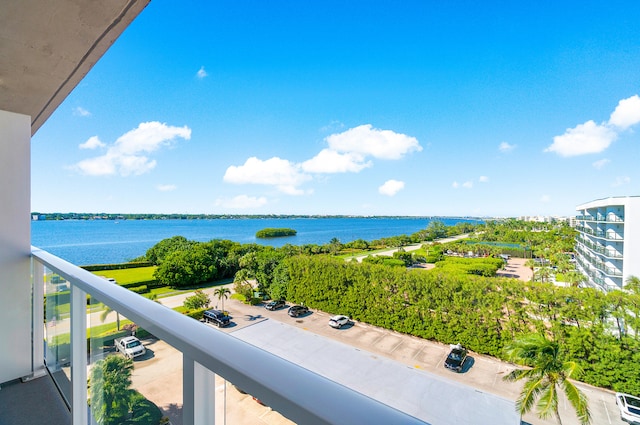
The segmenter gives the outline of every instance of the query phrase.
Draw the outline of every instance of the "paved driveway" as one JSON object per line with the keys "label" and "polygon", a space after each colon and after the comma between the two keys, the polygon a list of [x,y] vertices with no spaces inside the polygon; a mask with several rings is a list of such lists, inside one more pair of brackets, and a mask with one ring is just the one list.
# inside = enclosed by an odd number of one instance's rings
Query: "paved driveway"
{"label": "paved driveway", "polygon": [[[269,311],[260,306],[248,306],[233,300],[226,300],[225,307],[233,317],[233,325],[220,331],[232,333],[250,342],[252,332],[245,328],[253,326],[267,330],[276,328],[257,324],[268,321],[274,325],[280,322],[309,333],[363,351],[368,356],[378,356],[403,364],[411,369],[428,372],[442,379],[462,385],[469,386],[482,393],[511,401],[510,406],[517,397],[522,384],[504,382],[501,378],[514,367],[490,357],[471,353],[471,361],[464,373],[457,374],[446,370],[442,365],[448,351],[449,346],[358,323],[339,330],[328,327],[329,314],[315,311],[304,317],[294,319],[288,316],[285,309]],[[146,344],[150,352],[147,358],[136,360],[133,378],[134,386],[163,409],[175,425],[181,425],[182,383],[182,355],[162,341],[152,341]],[[287,419],[254,401],[249,395],[239,393],[235,388],[225,383],[220,377],[216,379],[216,404],[222,413],[225,400],[228,424],[272,424],[277,425],[290,423]],[[580,384],[580,388],[588,395],[592,412],[594,425],[622,425],[612,392]],[[566,400],[561,400],[560,408],[564,425],[578,425],[577,420]],[[523,418],[524,423],[546,425],[556,424],[555,420],[540,420],[532,413]]]}

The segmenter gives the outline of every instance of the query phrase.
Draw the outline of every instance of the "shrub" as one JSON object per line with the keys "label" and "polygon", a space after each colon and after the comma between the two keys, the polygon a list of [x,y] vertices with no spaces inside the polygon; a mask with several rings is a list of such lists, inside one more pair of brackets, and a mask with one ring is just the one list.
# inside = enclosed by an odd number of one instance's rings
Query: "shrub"
{"label": "shrub", "polygon": [[209,296],[201,290],[199,289],[194,292],[194,295],[187,297],[184,302],[184,307],[190,310],[195,310],[204,308],[209,306],[211,301]]}

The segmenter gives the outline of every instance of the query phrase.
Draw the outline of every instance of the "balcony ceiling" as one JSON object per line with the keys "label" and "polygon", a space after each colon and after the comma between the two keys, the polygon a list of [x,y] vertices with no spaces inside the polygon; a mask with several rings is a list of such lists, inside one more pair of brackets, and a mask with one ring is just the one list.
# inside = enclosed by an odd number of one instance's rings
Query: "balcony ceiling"
{"label": "balcony ceiling", "polygon": [[36,132],[119,36],[151,0],[3,0],[0,9],[0,110],[8,111],[31,116],[31,133]]}

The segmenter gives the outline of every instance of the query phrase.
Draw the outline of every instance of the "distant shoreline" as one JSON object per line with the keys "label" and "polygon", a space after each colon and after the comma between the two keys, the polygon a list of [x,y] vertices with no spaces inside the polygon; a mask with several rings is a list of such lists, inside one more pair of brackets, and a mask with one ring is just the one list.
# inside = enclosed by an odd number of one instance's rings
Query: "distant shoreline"
{"label": "distant shoreline", "polygon": [[391,215],[288,215],[269,214],[257,215],[240,214],[236,215],[226,214],[155,214],[151,213],[143,214],[79,213],[51,213],[31,212],[31,221],[94,220],[191,220],[238,219],[320,219],[353,218],[366,219],[426,219],[430,220],[445,219],[455,219],[485,221],[486,220],[500,220],[505,218],[478,217],[468,216],[413,216]]}

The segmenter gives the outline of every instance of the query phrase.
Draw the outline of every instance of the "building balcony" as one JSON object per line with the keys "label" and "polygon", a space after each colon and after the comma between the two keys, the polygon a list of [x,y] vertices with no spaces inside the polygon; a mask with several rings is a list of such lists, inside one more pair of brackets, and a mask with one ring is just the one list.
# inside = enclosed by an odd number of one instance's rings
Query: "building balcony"
{"label": "building balcony", "polygon": [[182,424],[224,423],[216,406],[216,389],[222,380],[243,390],[286,418],[296,423],[313,424],[356,424],[387,423],[420,424],[424,422],[399,410],[221,331],[204,325],[193,319],[108,281],[37,248],[32,248],[32,258],[34,298],[34,323],[47,323],[43,326],[33,329],[34,341],[46,341],[40,353],[37,349],[33,356],[46,364],[62,393],[57,403],[68,402],[74,425],[94,423],[87,405],[87,382],[93,365],[111,354],[104,338],[98,331],[102,323],[94,323],[95,314],[88,314],[95,302],[100,302],[150,333],[180,355],[182,359],[179,382],[165,384],[182,387],[182,400],[175,400],[175,406],[180,405],[180,418]]}
{"label": "building balcony", "polygon": [[596,216],[588,215],[577,215],[575,219],[583,222],[606,223],[624,223],[624,216],[619,216],[613,213],[611,213],[606,215],[600,214]]}
{"label": "building balcony", "polygon": [[620,233],[613,231],[594,230],[585,228],[579,231],[583,232],[582,233],[590,235],[600,239],[604,239],[610,241],[617,241],[619,242],[624,241],[624,235]]}
{"label": "building balcony", "polygon": [[605,257],[615,259],[623,259],[623,254],[616,250],[605,246],[600,244],[595,244],[583,238],[578,238],[578,242],[582,245],[576,249],[580,249],[584,256],[589,256],[585,252],[585,247],[593,253],[602,255]]}
{"label": "building balcony", "polygon": [[606,222],[615,223],[623,223],[624,221],[624,216],[619,216],[613,213],[611,213],[606,216]]}

